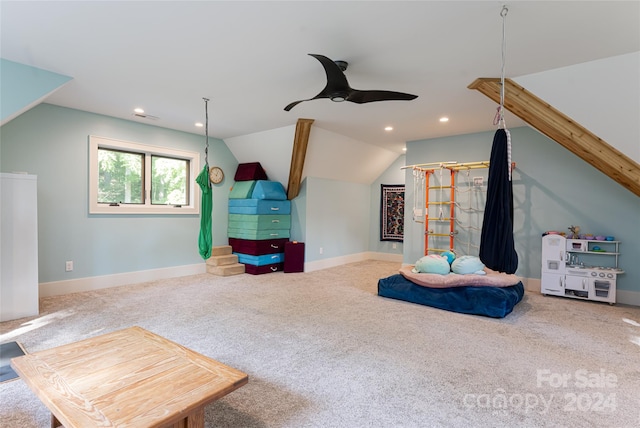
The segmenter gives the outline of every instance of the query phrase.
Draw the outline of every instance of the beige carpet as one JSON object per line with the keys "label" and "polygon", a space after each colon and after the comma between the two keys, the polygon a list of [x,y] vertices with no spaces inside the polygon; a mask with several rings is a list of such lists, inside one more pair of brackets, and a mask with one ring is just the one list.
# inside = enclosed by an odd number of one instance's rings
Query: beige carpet
{"label": "beige carpet", "polygon": [[[367,261],[309,273],[280,273],[226,277],[199,275],[91,292],[42,299],[40,317],[0,323],[0,342],[17,340],[31,353],[136,324],[250,374],[250,383],[206,408],[206,427],[640,427],[640,308],[571,300],[528,293],[507,318],[497,319],[459,314],[377,296],[377,280],[398,272],[398,263]],[[49,427],[49,413],[21,379],[0,385],[0,425],[4,428]]]}

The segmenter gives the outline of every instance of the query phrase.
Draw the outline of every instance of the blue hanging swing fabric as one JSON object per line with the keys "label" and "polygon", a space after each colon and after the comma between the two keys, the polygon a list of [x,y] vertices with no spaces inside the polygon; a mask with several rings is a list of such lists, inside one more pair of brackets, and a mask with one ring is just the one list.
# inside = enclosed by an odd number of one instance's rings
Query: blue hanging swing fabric
{"label": "blue hanging swing fabric", "polygon": [[513,197],[510,159],[508,147],[510,142],[509,130],[499,128],[495,133],[491,152],[488,178],[486,202],[482,227],[479,255],[482,262],[489,268],[501,272],[512,274],[518,269],[518,257],[514,247],[513,224]]}
{"label": "blue hanging swing fabric", "polygon": [[199,252],[204,261],[211,257],[212,247],[212,192],[211,183],[209,179],[208,148],[209,148],[208,135],[208,103],[209,99],[203,98],[205,105],[205,133],[206,137],[205,158],[205,166],[195,180],[201,188],[201,209],[200,230],[198,240]]}

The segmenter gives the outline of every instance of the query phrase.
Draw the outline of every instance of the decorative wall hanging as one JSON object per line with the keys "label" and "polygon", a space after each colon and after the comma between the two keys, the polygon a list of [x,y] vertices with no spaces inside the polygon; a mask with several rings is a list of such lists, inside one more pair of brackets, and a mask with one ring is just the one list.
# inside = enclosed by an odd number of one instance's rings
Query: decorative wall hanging
{"label": "decorative wall hanging", "polygon": [[382,184],[381,186],[380,241],[397,241],[402,242],[404,235],[404,209],[405,185],[386,185]]}

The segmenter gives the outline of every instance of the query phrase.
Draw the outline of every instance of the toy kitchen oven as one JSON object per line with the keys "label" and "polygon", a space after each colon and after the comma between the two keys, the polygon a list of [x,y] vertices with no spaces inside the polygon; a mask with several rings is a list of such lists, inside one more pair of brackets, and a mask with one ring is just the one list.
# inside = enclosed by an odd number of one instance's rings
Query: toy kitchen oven
{"label": "toy kitchen oven", "polygon": [[616,303],[616,276],[625,272],[618,267],[619,241],[605,240],[568,239],[562,235],[550,233],[542,236],[542,255],[541,294],[546,295],[552,295],[611,303]]}

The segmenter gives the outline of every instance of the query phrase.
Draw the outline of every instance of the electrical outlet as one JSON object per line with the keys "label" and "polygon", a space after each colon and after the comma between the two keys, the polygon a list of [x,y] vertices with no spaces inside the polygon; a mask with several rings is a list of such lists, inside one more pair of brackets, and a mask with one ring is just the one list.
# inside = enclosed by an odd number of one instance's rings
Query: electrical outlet
{"label": "electrical outlet", "polygon": [[66,261],[65,264],[65,271],[69,272],[72,271],[73,271],[73,261]]}
{"label": "electrical outlet", "polygon": [[397,249],[397,244],[395,243],[392,244],[392,249]]}
{"label": "electrical outlet", "polygon": [[323,247],[320,247],[319,250],[319,254],[322,255],[323,253]]}

